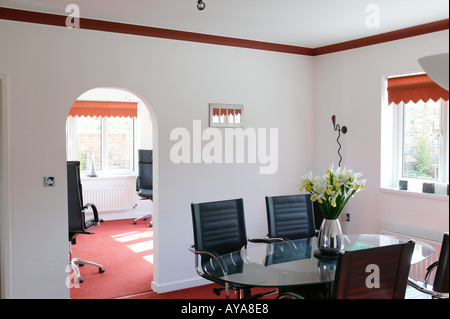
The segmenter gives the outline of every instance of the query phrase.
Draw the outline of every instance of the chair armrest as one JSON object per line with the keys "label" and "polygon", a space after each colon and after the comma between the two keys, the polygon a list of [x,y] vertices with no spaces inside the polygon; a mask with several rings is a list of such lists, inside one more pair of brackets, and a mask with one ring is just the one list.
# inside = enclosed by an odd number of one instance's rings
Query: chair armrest
{"label": "chair armrest", "polygon": [[218,256],[214,253],[204,250],[197,250],[194,245],[192,245],[188,247],[188,250],[197,255],[201,255],[202,254],[207,255],[213,258],[218,258]]}
{"label": "chair armrest", "polygon": [[[197,250],[194,245],[192,245],[188,247],[189,250],[197,256],[200,255],[206,255],[211,257],[217,261],[217,262],[220,266],[225,278],[227,275],[227,273],[224,268],[217,254],[208,251],[202,250]],[[196,270],[199,276],[207,278],[203,272],[198,265],[198,258],[195,258],[195,264]],[[224,285],[225,293],[228,300],[229,298],[229,283],[225,280]]]}
{"label": "chair armrest", "polygon": [[[214,253],[209,251],[203,250],[197,250],[194,245],[192,245],[188,247],[189,251],[193,252],[196,255],[206,255],[214,259],[219,265],[220,266],[224,276],[227,276],[227,272],[224,267],[224,266],[219,257]],[[198,265],[198,259],[196,258],[195,262],[195,266],[198,274],[201,276],[205,273],[203,271]]]}
{"label": "chair armrest", "polygon": [[104,222],[102,221],[104,220],[100,219],[99,220],[98,211],[96,207],[93,203],[88,203],[83,206],[83,210],[90,208],[92,209],[94,217],[94,221],[96,224],[97,225],[100,223]]}
{"label": "chair armrest", "polygon": [[426,287],[428,285],[428,281],[430,277],[432,271],[438,267],[439,262],[437,261],[431,264],[431,265],[427,267],[426,272],[424,279],[424,286]]}
{"label": "chair armrest", "polygon": [[248,239],[249,242],[254,243],[265,243],[269,244],[274,242],[277,241],[284,241],[281,239],[277,239],[261,238],[257,238],[253,239]]}
{"label": "chair armrest", "polygon": [[421,284],[417,282],[410,278],[408,278],[408,285],[423,293],[430,295],[437,298],[449,298],[449,293],[444,293],[436,291],[434,291],[430,289],[429,290],[425,284],[426,283]]}
{"label": "chair armrest", "polygon": [[267,236],[263,238],[258,238],[248,239],[249,242],[254,243],[266,243],[268,244],[280,241],[286,241],[286,239],[281,237],[277,238],[273,237],[273,238]]}

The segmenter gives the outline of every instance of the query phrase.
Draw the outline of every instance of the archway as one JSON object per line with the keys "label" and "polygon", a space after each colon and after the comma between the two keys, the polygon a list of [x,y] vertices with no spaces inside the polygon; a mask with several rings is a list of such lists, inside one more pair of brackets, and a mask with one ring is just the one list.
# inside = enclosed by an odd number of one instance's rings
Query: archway
{"label": "archway", "polygon": [[[157,190],[152,201],[138,201],[136,193],[137,149],[153,149],[154,167],[154,175],[153,179],[154,189],[157,189],[158,179],[157,126],[155,113],[151,105],[143,96],[129,89],[115,88],[96,88],[87,91],[79,96],[73,105],[69,114],[66,126],[66,140],[67,160],[79,160],[82,164],[82,171],[83,196],[86,196],[85,187],[90,191],[97,188],[104,190],[114,183],[114,189],[121,183],[134,189],[133,208],[123,209],[119,207],[110,207],[103,209],[98,207],[102,219],[106,220],[135,219],[150,209],[154,219],[154,225],[157,225]],[[112,127],[117,128],[126,127],[127,136],[125,140],[131,141],[131,146],[123,148],[115,148],[117,153],[124,153],[129,161],[123,166],[122,162],[112,160],[112,143],[125,144],[116,140],[110,140]],[[85,126],[93,125],[89,121],[94,122],[93,126],[100,123],[95,129],[100,132],[100,139],[91,134],[87,137],[80,133]],[[136,114],[131,116],[127,113],[121,113],[120,104],[127,105],[136,103]],[[102,107],[113,114],[96,114],[96,107]],[[73,111],[80,105],[95,106],[89,110]],[[98,143],[89,143],[89,137]],[[94,168],[95,179],[92,175],[92,166]],[[84,198],[84,203],[88,202],[90,198]],[[111,110],[117,106],[119,105],[119,110]],[[157,250],[153,248],[153,256]],[[150,280],[147,287],[151,287]]]}

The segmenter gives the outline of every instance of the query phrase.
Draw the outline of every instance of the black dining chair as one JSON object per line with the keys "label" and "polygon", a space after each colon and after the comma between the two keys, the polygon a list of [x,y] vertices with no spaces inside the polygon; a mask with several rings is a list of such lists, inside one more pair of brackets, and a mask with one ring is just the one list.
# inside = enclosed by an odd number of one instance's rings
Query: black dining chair
{"label": "black dining chair", "polygon": [[[80,161],[67,161],[67,175],[68,197],[69,236],[69,241],[71,245],[76,244],[76,237],[81,234],[96,234],[88,231],[93,227],[104,221],[99,218],[96,206],[92,203],[83,204],[82,187],[80,176]],[[105,270],[102,265],[94,262],[82,260],[78,258],[72,258],[72,253],[70,249],[70,266],[76,276],[78,284],[84,282],[79,271],[78,266],[90,265],[98,267],[100,273],[103,273]],[[90,207],[93,213],[93,217],[87,218],[85,214]]]}
{"label": "black dining chair", "polygon": [[[213,289],[214,293],[219,295],[220,291],[224,290],[228,299],[230,289],[237,293],[238,298],[250,298],[252,287],[226,283],[228,282],[219,278],[226,275],[240,273],[244,265],[244,261],[240,254],[240,250],[247,245],[247,238],[245,224],[243,198],[237,199],[199,203],[191,203],[194,239],[194,245],[190,246],[189,250],[196,255],[195,266],[197,273],[202,277],[206,279],[219,284],[225,288]],[[226,258],[220,256],[228,254]]]}
{"label": "black dining chair", "polygon": [[[449,298],[449,233],[444,233],[442,244],[438,261],[430,265],[427,269],[423,283],[420,283],[410,278],[408,280],[408,284],[419,291],[432,297],[432,298],[445,299]],[[433,271],[436,271],[434,280],[431,288],[428,287],[428,282],[431,275]]]}
{"label": "black dining chair", "polygon": [[[314,205],[310,198],[310,194],[297,194],[295,195],[265,196],[267,221],[268,225],[268,234],[266,239],[252,239],[251,242],[264,242],[269,243],[275,241],[286,241],[287,245],[291,246],[289,249],[296,251],[300,251],[297,243],[292,242],[292,240],[311,238],[318,235],[315,222],[316,219]],[[287,293],[301,295],[307,299],[321,298],[329,288],[327,284],[315,284],[313,285],[306,285],[299,287],[279,288],[279,295],[284,297]]]}
{"label": "black dining chair", "polygon": [[316,236],[318,232],[316,231],[313,203],[310,199],[310,194],[301,194],[297,195],[273,196],[267,196],[265,197],[268,226],[268,239],[292,240],[304,238],[310,238]]}
{"label": "black dining chair", "polygon": [[[415,242],[411,240],[405,243],[351,251],[341,251],[338,256],[335,273],[334,280],[330,289],[332,299],[404,299],[407,285],[411,259],[414,250]],[[278,299],[306,299],[301,292],[284,291],[279,294]]]}
{"label": "black dining chair", "polygon": [[332,295],[332,299],[404,299],[406,290],[411,260],[415,244],[412,240],[405,243],[351,251],[343,251],[339,253],[337,262]]}

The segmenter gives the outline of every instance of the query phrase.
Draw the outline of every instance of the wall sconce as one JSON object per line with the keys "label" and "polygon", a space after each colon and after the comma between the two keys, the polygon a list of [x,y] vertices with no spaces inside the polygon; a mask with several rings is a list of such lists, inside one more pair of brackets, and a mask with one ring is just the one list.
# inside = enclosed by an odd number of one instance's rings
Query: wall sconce
{"label": "wall sconce", "polygon": [[341,166],[342,158],[341,153],[340,155],[341,145],[339,141],[339,140],[341,133],[346,134],[347,132],[347,128],[348,127],[344,126],[341,128],[339,124],[336,124],[336,116],[334,115],[331,117],[332,121],[334,130],[339,132],[338,133],[337,142],[339,146],[338,150],[338,154],[340,158],[339,163],[339,167]]}

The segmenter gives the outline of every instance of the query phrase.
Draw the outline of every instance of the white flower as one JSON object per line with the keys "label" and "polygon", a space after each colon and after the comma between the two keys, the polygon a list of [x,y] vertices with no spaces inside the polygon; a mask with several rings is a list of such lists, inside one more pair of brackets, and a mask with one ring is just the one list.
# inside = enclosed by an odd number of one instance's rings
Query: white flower
{"label": "white flower", "polygon": [[332,165],[322,176],[313,176],[311,171],[308,176],[303,176],[301,186],[299,187],[301,191],[305,191],[311,193],[311,200],[319,202],[319,207],[323,213],[325,218],[337,218],[347,202],[356,192],[363,190],[366,180],[357,180],[362,174],[353,172],[352,170],[343,169],[339,168],[335,170]]}

